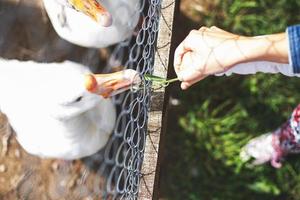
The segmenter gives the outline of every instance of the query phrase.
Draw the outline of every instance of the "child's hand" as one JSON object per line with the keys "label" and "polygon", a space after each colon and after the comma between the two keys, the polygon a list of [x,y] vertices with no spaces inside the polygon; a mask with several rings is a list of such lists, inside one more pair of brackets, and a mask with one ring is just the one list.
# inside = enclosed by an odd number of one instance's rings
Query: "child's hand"
{"label": "child's hand", "polygon": [[207,76],[225,71],[242,60],[246,60],[246,57],[240,49],[240,46],[246,38],[225,31],[216,27],[206,28],[208,27],[202,27],[198,30],[192,30],[188,36],[184,40],[177,48],[175,54],[174,61],[174,65],[178,78],[182,81],[181,88],[186,89],[195,83],[201,80]]}
{"label": "child's hand", "polygon": [[270,161],[271,165],[276,168],[280,168],[282,165],[281,161],[282,161],[284,156],[289,152],[281,148],[279,135],[281,130],[279,129],[275,131],[277,132],[264,134],[255,138],[250,140],[242,149],[240,156],[243,161],[248,161],[252,158],[254,159],[250,165],[259,165],[267,162]]}

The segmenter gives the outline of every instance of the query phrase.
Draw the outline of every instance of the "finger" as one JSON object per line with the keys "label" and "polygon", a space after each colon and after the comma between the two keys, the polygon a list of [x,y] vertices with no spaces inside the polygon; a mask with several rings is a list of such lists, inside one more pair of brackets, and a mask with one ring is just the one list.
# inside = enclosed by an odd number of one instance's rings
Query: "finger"
{"label": "finger", "polygon": [[282,163],[280,163],[280,162],[273,159],[271,161],[271,165],[275,168],[281,168],[282,167]]}
{"label": "finger", "polygon": [[210,30],[222,32],[227,32],[222,29],[216,26],[212,26],[211,25]]}
{"label": "finger", "polygon": [[179,74],[182,69],[181,68],[183,58],[186,53],[191,52],[191,48],[186,45],[188,40],[189,40],[187,37],[186,39],[182,41],[178,47],[176,49],[174,55],[174,68],[177,75]]}
{"label": "finger", "polygon": [[178,76],[179,72],[180,74],[182,61],[185,51],[185,49],[182,42],[177,48],[174,55],[174,68],[175,72],[177,75]]}
{"label": "finger", "polygon": [[181,89],[183,90],[187,90],[192,84],[188,82],[182,82],[181,85]]}
{"label": "finger", "polygon": [[229,32],[215,26],[210,27],[210,30],[215,31],[226,34],[231,36],[235,36],[235,34]]}
{"label": "finger", "polygon": [[253,161],[252,162],[251,164],[254,165],[260,165],[267,162],[269,160],[266,160],[257,158]]}
{"label": "finger", "polygon": [[224,30],[216,26],[212,26],[211,28],[210,26],[210,30],[211,30],[223,33],[231,34],[231,33]]}
{"label": "finger", "polygon": [[197,78],[200,74],[196,69],[199,62],[196,60],[195,59],[192,54],[193,54],[192,52],[188,52],[184,54],[182,59],[181,64],[179,67],[179,69],[177,75],[180,81],[190,81]]}
{"label": "finger", "polygon": [[192,86],[194,84],[202,80],[208,76],[202,76],[200,77],[199,77],[191,81],[186,81],[181,83],[181,86],[182,90],[185,90]]}
{"label": "finger", "polygon": [[[197,43],[199,40],[199,35],[203,34],[200,32],[202,31],[196,30],[191,30],[187,37],[185,38],[183,42],[182,42],[184,46],[187,50],[194,51],[198,48]],[[209,28],[206,27],[202,27],[199,29],[203,31],[201,32],[203,32]]]}
{"label": "finger", "polygon": [[183,43],[184,42],[180,43],[178,47],[176,49],[174,55],[174,66],[179,66],[181,64],[183,55],[185,53],[185,49]]}
{"label": "finger", "polygon": [[189,82],[198,79],[199,77],[207,75],[205,72],[207,70],[200,70],[203,64],[200,59],[196,56],[194,52],[189,51],[184,54],[180,64],[179,69],[177,73],[177,77],[178,77],[180,81],[187,82]]}
{"label": "finger", "polygon": [[203,26],[199,28],[199,31],[205,31],[209,29],[208,27],[204,26]]}
{"label": "finger", "polygon": [[213,48],[220,43],[220,42],[224,37],[225,36],[229,38],[233,36],[231,35],[230,35],[226,32],[223,31],[223,30],[213,26],[213,27],[210,28],[206,27],[201,27],[198,32],[198,35],[201,34],[202,41],[205,43],[208,48]]}

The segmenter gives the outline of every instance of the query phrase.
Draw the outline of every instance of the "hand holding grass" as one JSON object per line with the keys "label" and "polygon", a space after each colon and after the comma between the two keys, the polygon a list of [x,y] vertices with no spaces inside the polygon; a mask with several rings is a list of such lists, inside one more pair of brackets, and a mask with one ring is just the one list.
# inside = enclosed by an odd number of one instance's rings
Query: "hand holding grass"
{"label": "hand holding grass", "polygon": [[174,67],[178,77],[182,81],[181,88],[186,89],[195,83],[203,79],[209,75],[212,75],[218,73],[225,72],[237,64],[247,62],[265,60],[263,61],[268,61],[284,63],[288,63],[288,47],[285,35],[285,33],[261,36],[257,37],[246,37],[230,33],[216,27],[202,27],[198,30],[193,30],[176,49],[174,60]]}

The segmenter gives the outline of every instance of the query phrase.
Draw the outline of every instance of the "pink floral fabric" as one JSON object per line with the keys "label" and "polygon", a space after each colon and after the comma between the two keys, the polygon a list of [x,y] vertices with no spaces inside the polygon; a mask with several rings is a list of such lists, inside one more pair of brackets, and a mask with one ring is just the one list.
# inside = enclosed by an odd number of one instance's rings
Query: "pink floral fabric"
{"label": "pink floral fabric", "polygon": [[285,123],[277,130],[273,133],[272,144],[272,145],[275,150],[275,156],[274,154],[271,160],[271,164],[275,167],[280,167],[280,163],[285,155],[289,154],[290,153],[300,153],[300,103],[294,110],[292,114],[290,119]]}

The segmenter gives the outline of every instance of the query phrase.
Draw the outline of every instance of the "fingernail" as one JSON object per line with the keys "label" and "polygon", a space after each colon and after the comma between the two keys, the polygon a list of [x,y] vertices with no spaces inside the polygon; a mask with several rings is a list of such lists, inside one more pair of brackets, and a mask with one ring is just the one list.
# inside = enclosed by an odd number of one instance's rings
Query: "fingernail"
{"label": "fingernail", "polygon": [[186,83],[182,83],[181,85],[181,89],[184,90],[188,89],[188,85]]}

